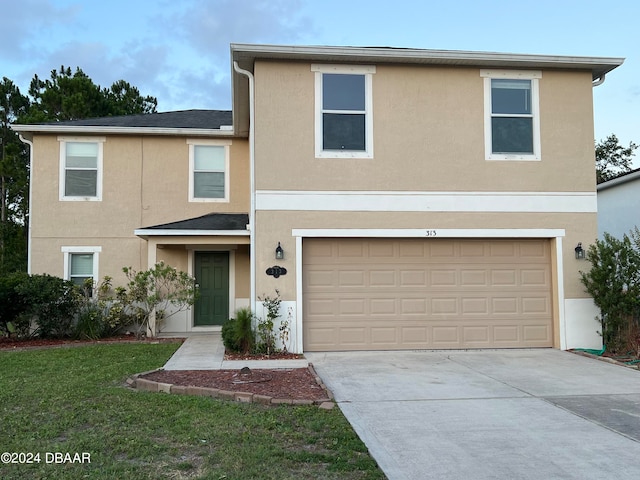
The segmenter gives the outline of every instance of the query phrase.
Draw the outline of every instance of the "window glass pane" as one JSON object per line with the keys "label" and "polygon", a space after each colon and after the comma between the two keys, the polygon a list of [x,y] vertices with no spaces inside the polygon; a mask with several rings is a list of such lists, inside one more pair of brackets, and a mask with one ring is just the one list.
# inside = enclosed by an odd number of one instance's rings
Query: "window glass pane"
{"label": "window glass pane", "polygon": [[323,74],[323,110],[346,110],[365,111],[365,75]]}
{"label": "window glass pane", "polygon": [[196,172],[194,175],[194,197],[199,198],[224,198],[225,194],[225,187],[224,183],[225,177],[224,173],[210,172]]}
{"label": "window glass pane", "polygon": [[84,196],[95,197],[97,194],[97,170],[65,170],[65,196]]}
{"label": "window glass pane", "polygon": [[365,151],[365,115],[361,114],[323,114],[323,150],[332,150]]}
{"label": "window glass pane", "polygon": [[207,170],[224,171],[225,167],[225,147],[221,146],[194,146],[194,170]]}
{"label": "window glass pane", "polygon": [[66,142],[66,154],[67,158],[72,157],[97,157],[98,153],[98,144],[89,142]]}
{"label": "window glass pane", "polygon": [[70,254],[70,274],[73,278],[73,276],[78,276],[91,277],[93,274],[93,254]]}
{"label": "window glass pane", "polygon": [[528,117],[518,117],[514,118],[504,117],[494,117],[492,120],[492,153],[522,153],[533,154],[533,127],[532,118]]}
{"label": "window glass pane", "polygon": [[497,114],[531,114],[531,80],[512,80],[492,79],[491,84],[492,90],[491,94],[492,108],[492,113]]}
{"label": "window glass pane", "polygon": [[[85,281],[90,279],[93,277],[89,276],[87,277],[71,277],[70,279],[74,284],[79,286],[84,287]],[[92,296],[91,294],[90,292],[90,296]]]}

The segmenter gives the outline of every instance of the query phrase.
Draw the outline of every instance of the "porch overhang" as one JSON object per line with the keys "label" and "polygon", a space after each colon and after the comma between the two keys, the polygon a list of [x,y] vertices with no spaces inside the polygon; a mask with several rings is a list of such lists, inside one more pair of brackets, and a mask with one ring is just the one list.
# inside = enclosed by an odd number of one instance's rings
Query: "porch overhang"
{"label": "porch overhang", "polygon": [[248,214],[242,213],[212,213],[201,216],[133,230],[135,235],[147,240],[152,239],[166,243],[219,243],[220,239],[227,243],[249,243],[250,232],[247,228],[249,221]]}

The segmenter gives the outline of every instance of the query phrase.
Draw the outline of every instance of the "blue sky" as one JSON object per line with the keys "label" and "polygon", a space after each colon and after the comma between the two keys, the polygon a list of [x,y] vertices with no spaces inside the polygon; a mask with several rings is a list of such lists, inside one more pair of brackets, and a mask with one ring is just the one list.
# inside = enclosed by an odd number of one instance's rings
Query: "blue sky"
{"label": "blue sky", "polygon": [[0,75],[12,79],[25,94],[33,74],[47,79],[51,70],[61,66],[80,67],[98,84],[109,87],[115,80],[124,79],[137,86],[143,95],[157,96],[159,111],[199,108],[230,109],[230,76],[229,44],[233,42],[304,45],[381,46],[586,56],[626,57],[625,63],[608,75],[605,83],[594,89],[595,131],[597,141],[614,132],[623,144],[640,143],[640,36],[637,24],[640,13],[640,3],[635,0],[564,0],[527,2],[512,0],[393,0],[145,0],[0,0]]}

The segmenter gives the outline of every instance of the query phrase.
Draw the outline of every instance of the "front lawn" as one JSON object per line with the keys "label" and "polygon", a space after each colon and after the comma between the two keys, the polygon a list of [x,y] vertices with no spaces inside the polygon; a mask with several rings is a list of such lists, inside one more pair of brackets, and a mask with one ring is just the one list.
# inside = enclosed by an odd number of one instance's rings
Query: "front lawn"
{"label": "front lawn", "polygon": [[[33,453],[14,457],[18,462],[39,457],[40,461],[32,464],[0,463],[0,479],[46,478],[51,479],[234,479],[380,479],[385,478],[339,410],[324,411],[315,407],[273,407],[228,402],[207,398],[137,392],[124,387],[124,381],[128,375],[161,367],[177,348],[178,344],[128,344],[124,345],[98,345],[25,351],[0,351],[0,452]],[[82,460],[86,463],[55,463],[61,460]]]}

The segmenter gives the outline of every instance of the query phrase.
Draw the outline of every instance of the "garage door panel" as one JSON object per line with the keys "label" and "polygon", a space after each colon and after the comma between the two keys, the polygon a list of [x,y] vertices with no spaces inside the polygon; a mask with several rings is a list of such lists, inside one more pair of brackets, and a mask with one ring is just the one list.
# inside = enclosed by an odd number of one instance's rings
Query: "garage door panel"
{"label": "garage door panel", "polygon": [[345,287],[364,287],[368,282],[364,281],[367,276],[365,272],[361,270],[344,270],[339,272],[338,277],[338,286],[342,288]]}
{"label": "garage door panel", "polygon": [[369,273],[369,285],[372,287],[394,287],[397,283],[397,276],[395,270],[371,270]]}
{"label": "garage door panel", "polygon": [[304,239],[303,244],[303,331],[305,350],[351,350],[382,349],[525,347],[552,346],[551,256],[549,240],[529,240],[357,239]]}
{"label": "garage door panel", "polygon": [[547,277],[548,272],[543,269],[524,269],[520,271],[521,285],[526,287],[539,286],[545,287],[549,284],[549,280]]}
{"label": "garage door panel", "polygon": [[434,269],[430,271],[430,287],[452,287],[456,286],[457,280],[456,274],[456,270],[450,269],[448,270]]}
{"label": "garage door panel", "polygon": [[488,298],[479,297],[475,298],[461,298],[461,312],[463,316],[470,315],[476,315],[480,314],[484,316],[489,313]]}

